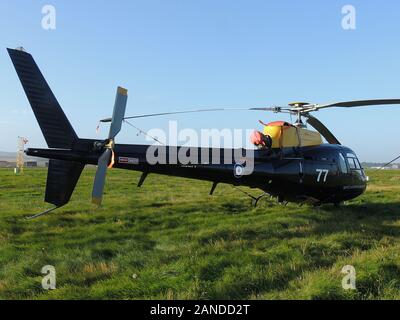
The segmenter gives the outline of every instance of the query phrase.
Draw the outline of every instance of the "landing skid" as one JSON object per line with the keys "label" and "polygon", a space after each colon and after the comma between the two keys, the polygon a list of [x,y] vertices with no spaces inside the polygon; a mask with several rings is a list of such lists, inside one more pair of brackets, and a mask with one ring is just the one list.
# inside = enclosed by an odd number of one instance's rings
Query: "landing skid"
{"label": "landing skid", "polygon": [[32,216],[26,218],[26,220],[30,220],[35,219],[42,216],[47,214],[61,207],[55,207],[50,209],[49,209],[41,213],[36,214]]}
{"label": "landing skid", "polygon": [[257,207],[258,203],[262,198],[266,196],[271,196],[267,193],[264,193],[257,197],[256,197],[245,191],[235,186],[232,186],[232,187],[241,192],[247,196],[252,199],[252,206]]}
{"label": "landing skid", "polygon": [[256,208],[258,204],[258,203],[262,198],[266,196],[271,196],[267,193],[265,193],[261,195],[256,198],[255,199],[254,203],[253,204],[254,207]]}

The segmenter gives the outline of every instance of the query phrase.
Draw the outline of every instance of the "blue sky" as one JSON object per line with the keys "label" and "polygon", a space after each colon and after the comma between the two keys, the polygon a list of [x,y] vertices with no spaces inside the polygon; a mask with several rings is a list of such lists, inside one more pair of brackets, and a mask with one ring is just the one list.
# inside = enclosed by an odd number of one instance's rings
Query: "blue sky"
{"label": "blue sky", "polygon": [[[17,135],[29,137],[31,147],[42,147],[46,146],[5,49],[22,46],[33,55],[79,136],[87,138],[104,138],[109,128],[103,126],[99,136],[94,133],[98,120],[111,115],[116,87],[121,84],[129,89],[128,114],[175,111],[194,108],[219,106],[242,107],[281,105],[292,101],[327,102],[355,99],[382,98],[400,98],[400,42],[398,38],[400,27],[400,3],[396,1],[349,0],[267,1],[182,0],[178,1],[43,1],[1,0],[0,5],[0,65],[1,109],[0,128],[0,150],[15,151]],[[400,105],[350,110],[334,109],[321,111],[317,115],[336,135],[342,143],[353,148],[363,161],[387,161],[400,154]],[[153,128],[165,128],[169,120],[177,119],[179,128],[250,128],[261,129],[257,121],[290,120],[288,116],[253,112],[232,112],[142,119],[133,123],[146,130]],[[57,29],[48,32],[41,27],[42,7],[47,4],[54,5],[57,11]],[[357,9],[357,30],[347,31],[341,27],[342,7],[349,3]],[[131,127],[126,126],[118,138],[118,143],[146,143]]]}

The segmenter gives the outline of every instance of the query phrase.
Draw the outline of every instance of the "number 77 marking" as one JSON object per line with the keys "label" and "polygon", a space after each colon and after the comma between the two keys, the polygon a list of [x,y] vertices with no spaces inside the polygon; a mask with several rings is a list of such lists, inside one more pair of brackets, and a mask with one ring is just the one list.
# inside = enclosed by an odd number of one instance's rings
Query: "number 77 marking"
{"label": "number 77 marking", "polygon": [[329,171],[328,169],[316,169],[316,172],[318,172],[317,181],[317,182],[321,182],[321,179],[323,173],[324,175],[323,182],[325,183],[327,180],[328,175]]}

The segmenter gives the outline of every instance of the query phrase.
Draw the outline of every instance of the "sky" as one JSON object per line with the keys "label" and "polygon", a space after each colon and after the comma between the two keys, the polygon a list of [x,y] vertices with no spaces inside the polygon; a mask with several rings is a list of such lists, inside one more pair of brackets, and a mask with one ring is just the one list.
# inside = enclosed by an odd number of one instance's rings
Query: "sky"
{"label": "sky", "polygon": [[[105,139],[109,128],[103,124],[99,133],[95,130],[99,119],[111,116],[117,86],[121,85],[129,89],[127,115],[213,107],[259,107],[286,104],[293,101],[304,101],[316,103],[377,98],[400,98],[400,42],[398,38],[400,27],[400,2],[393,0],[378,1],[370,0],[323,1],[319,0],[241,1],[211,0],[81,1],[49,0],[45,1],[1,0],[0,5],[0,134],[0,151],[16,151],[17,135],[29,138],[28,147],[47,147],[6,51],[6,47],[15,48],[21,45],[32,54],[77,133],[82,138]],[[400,106],[321,110],[315,115],[328,126],[343,144],[352,148],[363,161],[387,162],[400,154]],[[134,125],[146,131],[153,128],[167,129],[169,120],[177,120],[179,129],[225,128],[262,129],[258,121],[290,120],[289,115],[240,111],[235,112],[196,114],[134,120]],[[48,31],[42,27],[42,7],[51,4],[56,10],[56,28]],[[126,124],[117,139],[117,143],[149,143]],[[356,10],[355,30],[344,30],[342,7],[351,4]]]}

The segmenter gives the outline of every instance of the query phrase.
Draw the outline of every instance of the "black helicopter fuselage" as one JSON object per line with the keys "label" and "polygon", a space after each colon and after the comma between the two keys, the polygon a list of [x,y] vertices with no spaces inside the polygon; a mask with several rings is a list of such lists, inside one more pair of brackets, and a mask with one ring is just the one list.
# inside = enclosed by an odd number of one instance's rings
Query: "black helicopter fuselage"
{"label": "black helicopter fuselage", "polygon": [[[113,168],[139,171],[143,173],[140,185],[144,182],[146,175],[152,173],[210,181],[215,184],[223,183],[260,189],[273,196],[277,197],[279,201],[322,203],[338,203],[358,197],[366,190],[367,178],[354,152],[349,148],[339,145],[325,144],[309,147],[287,148],[280,150],[254,150],[254,167],[251,173],[239,176],[235,172],[237,163],[226,158],[226,154],[233,154],[234,150],[227,149],[190,148],[184,152],[196,152],[199,158],[195,163],[180,163],[174,155],[179,153],[183,147],[160,147],[160,152],[166,152],[166,162],[161,164],[149,164],[147,157],[148,145],[134,145],[116,144],[114,150],[114,161]],[[73,150],[32,149],[26,150],[28,155],[53,159],[96,165],[101,153],[93,148],[95,140],[80,140]],[[210,158],[205,161],[200,159],[200,154],[209,153]],[[219,157],[219,161],[214,160]]]}
{"label": "black helicopter fuselage", "polygon": [[[142,171],[143,173],[138,186],[142,185],[147,175],[154,173],[209,181],[213,183],[211,193],[218,183],[223,183],[260,189],[282,201],[325,203],[339,203],[359,196],[366,190],[367,178],[357,158],[352,150],[343,146],[323,124],[309,113],[322,108],[336,106],[365,106],[378,103],[383,104],[400,103],[400,100],[383,100],[357,101],[318,106],[301,103],[297,103],[287,111],[307,118],[307,123],[316,129],[330,144],[323,144],[310,147],[300,147],[275,149],[267,148],[268,144],[263,145],[264,149],[257,150],[192,148],[159,146],[157,152],[149,156],[149,151],[155,146],[114,144],[115,138],[120,131],[124,120],[127,101],[127,90],[118,86],[108,138],[102,141],[79,138],[31,55],[22,49],[7,49],[16,71],[49,149],[27,149],[28,155],[50,159],[46,187],[45,201],[59,208],[68,203],[85,165],[97,165],[92,194],[92,201],[97,204],[101,204],[106,176],[107,166],[122,169]],[[250,108],[250,110],[282,112],[280,108]],[[176,113],[150,114],[150,116],[172,114]],[[154,162],[154,158],[164,159]],[[280,146],[293,145],[280,143]]]}

